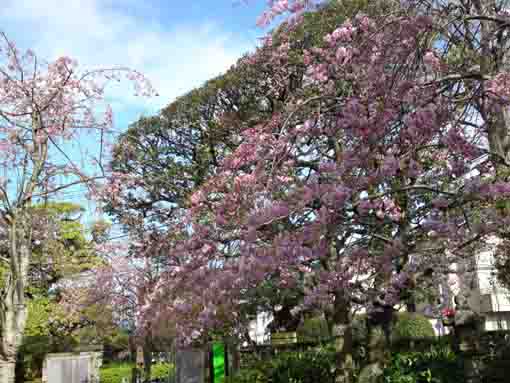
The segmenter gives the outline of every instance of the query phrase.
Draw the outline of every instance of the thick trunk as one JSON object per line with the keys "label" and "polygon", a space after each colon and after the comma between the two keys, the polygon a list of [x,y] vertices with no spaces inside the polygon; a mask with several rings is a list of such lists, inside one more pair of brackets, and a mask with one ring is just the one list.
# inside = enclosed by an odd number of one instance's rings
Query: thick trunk
{"label": "thick trunk", "polygon": [[492,159],[496,169],[496,177],[502,180],[506,180],[508,173],[507,167],[510,162],[510,136],[508,133],[508,129],[510,118],[510,113],[504,108],[500,106],[499,110],[490,113],[487,123],[489,147],[492,154]]}
{"label": "thick trunk", "polygon": [[338,293],[335,300],[334,311],[332,318],[333,322],[331,327],[334,340],[336,356],[335,383],[352,383],[354,379],[353,342],[351,314],[350,311],[350,306],[346,300]]}
{"label": "thick trunk", "polygon": [[362,369],[359,376],[358,383],[375,383],[380,381],[385,365],[388,361],[390,345],[391,332],[391,328],[393,320],[393,308],[380,302],[379,309],[369,314],[367,321],[368,333],[368,340],[367,344],[368,350],[368,363]]}
{"label": "thick trunk", "polygon": [[152,358],[152,346],[149,339],[149,341],[146,341],[143,347],[144,368],[144,372],[143,374],[144,378],[144,382],[146,382],[150,381],[151,376]]}
{"label": "thick trunk", "polygon": [[24,381],[25,373],[24,354],[23,350],[22,350],[18,352],[17,357],[15,372],[15,382],[18,383],[23,383]]}
{"label": "thick trunk", "polygon": [[241,364],[240,354],[238,345],[234,343],[234,344],[231,345],[232,355],[232,371],[231,375],[235,375],[240,370]]}
{"label": "thick trunk", "polygon": [[387,339],[383,326],[379,325],[374,326],[369,326],[368,347],[368,364],[364,366],[360,373],[358,380],[358,383],[377,383],[383,374],[384,366],[386,357],[385,354],[388,348]]}
{"label": "thick trunk", "polygon": [[14,216],[10,222],[9,233],[9,255],[10,267],[0,299],[0,325],[1,329],[0,350],[0,383],[14,383],[14,374],[17,354],[22,342],[28,313],[25,298],[24,291],[26,286],[31,252],[31,236],[30,223],[22,213],[18,216]]}

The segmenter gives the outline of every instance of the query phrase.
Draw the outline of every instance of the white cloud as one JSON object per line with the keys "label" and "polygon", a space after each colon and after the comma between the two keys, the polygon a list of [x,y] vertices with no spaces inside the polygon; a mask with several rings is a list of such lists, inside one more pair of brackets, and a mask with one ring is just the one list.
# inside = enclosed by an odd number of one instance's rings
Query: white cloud
{"label": "white cloud", "polygon": [[37,54],[50,60],[62,55],[69,55],[86,67],[124,65],[143,72],[153,83],[160,94],[159,98],[147,101],[131,96],[133,92],[125,84],[114,88],[109,92],[109,96],[114,98],[114,111],[118,114],[131,108],[139,109],[145,107],[153,110],[167,104],[173,99],[227,69],[244,52],[251,48],[252,44],[249,40],[242,41],[212,23],[197,25],[192,23],[164,26],[146,16],[158,11],[155,7],[149,8],[143,2],[120,0],[124,8],[116,7],[117,0],[2,0],[0,11],[1,26],[10,37],[25,48],[33,47]]}
{"label": "white cloud", "polygon": [[[39,57],[52,60],[64,55],[75,58],[83,68],[125,66],[141,71],[151,80],[160,94],[158,98],[148,100],[132,96],[133,90],[126,83],[112,88],[108,94],[114,111],[117,128],[122,129],[129,123],[135,121],[142,112],[148,113],[156,111],[176,97],[201,84],[208,79],[226,70],[243,53],[252,48],[255,42],[251,38],[242,39],[227,32],[212,22],[208,24],[197,23],[192,20],[181,20],[177,23],[161,25],[157,19],[158,12],[157,1],[151,0],[0,0],[0,28],[22,49],[32,48]],[[69,144],[71,157],[84,167],[94,169],[90,166],[81,162],[86,157],[81,154],[84,150],[95,154],[96,146],[91,138]],[[62,196],[58,198],[83,203],[83,187],[78,187],[65,192],[73,194],[68,197]],[[98,218],[89,202],[87,221],[92,221]],[[161,0],[168,5],[177,0]]]}

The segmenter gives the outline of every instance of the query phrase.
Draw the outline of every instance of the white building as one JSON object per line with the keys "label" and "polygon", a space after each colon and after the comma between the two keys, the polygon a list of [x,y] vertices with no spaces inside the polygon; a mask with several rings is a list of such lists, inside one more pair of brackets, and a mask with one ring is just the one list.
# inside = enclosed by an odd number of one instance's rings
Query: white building
{"label": "white building", "polygon": [[267,327],[273,319],[273,315],[268,312],[260,312],[249,324],[249,335],[252,340],[258,344],[266,344],[270,342],[270,335]]}
{"label": "white building", "polygon": [[478,295],[480,302],[480,312],[486,317],[485,325],[485,329],[489,331],[496,330],[506,330],[510,329],[510,292],[502,286],[496,279],[494,275],[495,270],[494,263],[494,258],[490,250],[479,254],[477,258]]}
{"label": "white building", "polygon": [[[502,286],[496,279],[495,274],[494,258],[491,250],[481,252],[476,257],[476,264],[475,271],[470,275],[473,280],[461,282],[453,275],[453,279],[457,279],[457,283],[441,286],[440,289],[449,288],[452,297],[460,293],[462,289],[471,289],[469,302],[471,307],[485,317],[485,331],[510,330],[510,291]],[[272,315],[266,312],[262,312],[250,323],[249,334],[252,340],[259,344],[269,343],[270,339],[270,335],[267,330],[268,325],[272,319]],[[431,321],[437,335],[448,333],[448,328],[444,328],[438,320],[430,318]],[[426,312],[426,304],[418,304],[418,312]]]}

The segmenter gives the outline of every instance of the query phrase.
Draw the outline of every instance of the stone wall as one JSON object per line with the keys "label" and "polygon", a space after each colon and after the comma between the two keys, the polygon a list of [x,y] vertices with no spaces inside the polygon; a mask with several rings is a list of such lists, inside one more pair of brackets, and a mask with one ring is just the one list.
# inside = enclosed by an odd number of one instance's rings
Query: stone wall
{"label": "stone wall", "polygon": [[102,361],[102,354],[98,352],[82,352],[80,353],[72,353],[48,354],[45,359],[43,367],[43,383],[99,383],[99,371]]}
{"label": "stone wall", "polygon": [[197,349],[182,349],[177,351],[176,356],[176,383],[206,383],[206,379],[208,374],[208,355],[205,350]]}

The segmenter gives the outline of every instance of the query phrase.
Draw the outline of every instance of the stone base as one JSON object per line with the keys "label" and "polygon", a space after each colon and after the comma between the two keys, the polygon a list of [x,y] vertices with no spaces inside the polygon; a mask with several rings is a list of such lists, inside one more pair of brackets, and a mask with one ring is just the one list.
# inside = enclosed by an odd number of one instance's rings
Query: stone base
{"label": "stone base", "polygon": [[0,383],[14,383],[15,381],[15,368],[16,364],[14,363],[10,363],[0,362]]}
{"label": "stone base", "polygon": [[364,367],[360,373],[358,380],[359,383],[376,383],[382,375],[383,374],[383,370],[379,363],[373,363]]}

